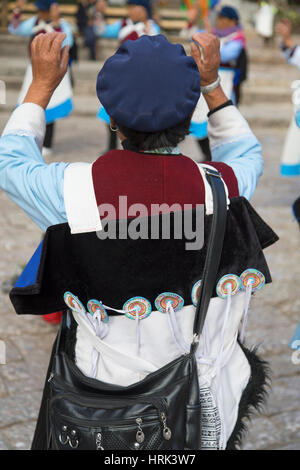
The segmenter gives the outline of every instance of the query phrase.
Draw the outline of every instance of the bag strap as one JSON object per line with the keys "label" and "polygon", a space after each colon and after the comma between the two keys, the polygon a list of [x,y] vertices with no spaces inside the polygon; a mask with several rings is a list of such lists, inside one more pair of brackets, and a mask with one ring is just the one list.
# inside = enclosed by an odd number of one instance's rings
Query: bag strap
{"label": "bag strap", "polygon": [[205,172],[207,180],[211,187],[213,198],[213,210],[211,231],[208,243],[207,254],[204,267],[201,287],[195,315],[193,330],[193,338],[192,349],[194,352],[197,347],[206,317],[210,300],[212,295],[220,262],[225,233],[227,216],[227,199],[224,184],[218,171],[211,168],[203,168]]}

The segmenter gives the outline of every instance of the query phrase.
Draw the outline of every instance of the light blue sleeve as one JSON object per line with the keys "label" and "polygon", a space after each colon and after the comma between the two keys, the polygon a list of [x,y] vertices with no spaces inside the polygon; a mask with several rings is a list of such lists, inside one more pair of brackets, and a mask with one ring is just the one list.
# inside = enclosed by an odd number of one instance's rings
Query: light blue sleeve
{"label": "light blue sleeve", "polygon": [[251,130],[247,122],[235,106],[227,106],[209,115],[208,120],[208,134],[213,161],[222,162],[230,166],[233,170],[237,179],[240,195],[248,199],[252,197],[260,175],[262,174],[263,166],[262,149],[260,144]]}
{"label": "light blue sleeve", "polygon": [[8,31],[12,34],[22,36],[29,36],[32,34],[32,30],[35,24],[37,16],[35,16],[31,18],[23,21],[15,28],[14,28],[11,23],[8,27]]}
{"label": "light blue sleeve", "polygon": [[154,28],[156,32],[156,34],[160,34],[161,32],[161,30],[158,24],[155,23],[154,26]]}
{"label": "light blue sleeve", "polygon": [[298,45],[293,51],[292,55],[289,56],[287,60],[289,64],[296,66],[299,70],[300,68],[300,48]]}
{"label": "light blue sleeve", "polygon": [[63,190],[64,172],[68,164],[66,163],[56,163],[46,164],[43,159],[34,136],[9,134],[0,138],[0,187],[20,208],[24,210],[33,221],[44,231],[49,226],[67,221],[64,203]]}
{"label": "light blue sleeve", "polygon": [[212,149],[212,161],[223,162],[229,165],[233,170],[238,182],[239,194],[250,200],[257,185],[258,180],[263,170],[262,148],[256,137],[252,134],[218,146],[218,147]]}
{"label": "light blue sleeve", "polygon": [[241,41],[230,41],[230,42],[223,44],[220,49],[221,58],[221,62],[224,63],[230,62],[237,59],[239,56],[243,48],[243,45]]}
{"label": "light blue sleeve", "polygon": [[122,24],[122,20],[119,20],[109,25],[106,25],[105,29],[99,36],[99,37],[108,38],[118,38],[119,33],[121,29]]}
{"label": "light blue sleeve", "polygon": [[73,35],[71,27],[67,21],[61,19],[60,24],[63,31],[66,35],[66,37],[62,45],[62,47],[66,46],[67,44],[70,48],[72,47],[74,42]]}

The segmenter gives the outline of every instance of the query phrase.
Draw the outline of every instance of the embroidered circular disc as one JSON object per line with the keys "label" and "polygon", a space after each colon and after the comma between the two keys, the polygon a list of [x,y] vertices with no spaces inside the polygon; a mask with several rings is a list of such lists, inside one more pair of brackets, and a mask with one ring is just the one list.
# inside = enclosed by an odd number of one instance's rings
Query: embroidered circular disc
{"label": "embroidered circular disc", "polygon": [[68,291],[64,293],[64,300],[66,304],[70,309],[75,311],[78,312],[86,313],[86,311],[83,305],[77,297],[70,292],[68,292]]}
{"label": "embroidered circular disc", "polygon": [[180,310],[181,310],[184,305],[184,299],[179,295],[174,293],[168,292],[166,292],[161,294],[157,297],[155,301],[155,305],[157,310],[165,314],[167,310],[167,306],[168,302],[172,303],[173,310],[176,312]]}
{"label": "embroidered circular disc", "polygon": [[242,287],[244,291],[245,290],[249,281],[253,282],[252,283],[252,290],[255,291],[259,290],[264,286],[265,282],[265,276],[259,271],[255,269],[247,269],[242,273],[240,277],[242,283]]}
{"label": "embroidered circular disc", "polygon": [[227,274],[222,277],[219,281],[217,285],[216,290],[217,295],[221,298],[227,298],[228,294],[228,287],[227,287],[230,283],[231,287],[231,295],[232,295],[236,294],[241,287],[241,282],[240,278],[236,275],[232,274]]}
{"label": "embroidered circular disc", "polygon": [[139,319],[143,319],[149,316],[152,310],[151,305],[151,303],[146,299],[142,297],[134,297],[125,302],[123,306],[123,310],[125,311],[125,316],[131,319],[136,319],[136,313],[138,314],[139,318]]}
{"label": "embroidered circular disc", "polygon": [[191,299],[194,306],[197,306],[202,281],[200,280],[199,279],[194,285],[192,289],[191,295]]}
{"label": "embroidered circular disc", "polygon": [[96,312],[100,312],[101,321],[105,322],[106,324],[109,320],[107,312],[102,303],[97,300],[93,299],[91,300],[89,300],[87,306],[89,311],[93,316]]}

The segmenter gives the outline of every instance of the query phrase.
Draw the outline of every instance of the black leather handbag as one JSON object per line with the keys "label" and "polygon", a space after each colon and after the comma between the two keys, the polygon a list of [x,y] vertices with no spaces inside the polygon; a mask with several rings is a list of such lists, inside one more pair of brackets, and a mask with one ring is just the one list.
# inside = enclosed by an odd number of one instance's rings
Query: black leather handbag
{"label": "black leather handbag", "polygon": [[181,356],[159,369],[146,376],[143,380],[126,387],[106,383],[86,377],[69,358],[65,352],[65,339],[69,312],[64,315],[57,340],[52,371],[49,381],[50,395],[48,402],[48,449],[69,450],[193,450],[201,449],[201,413],[199,395],[198,375],[195,354],[215,282],[221,254],[226,224],[227,210],[225,189],[219,173],[214,170],[206,169],[207,179],[212,189],[214,212],[212,218],[212,225],[201,288],[194,321],[193,338],[189,353]]}

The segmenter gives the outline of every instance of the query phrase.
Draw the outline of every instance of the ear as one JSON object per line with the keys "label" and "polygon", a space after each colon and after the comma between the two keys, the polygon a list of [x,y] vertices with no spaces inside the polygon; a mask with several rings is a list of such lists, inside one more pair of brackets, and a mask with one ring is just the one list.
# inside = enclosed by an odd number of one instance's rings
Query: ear
{"label": "ear", "polygon": [[111,126],[114,127],[116,127],[116,124],[114,119],[110,117],[109,116]]}

